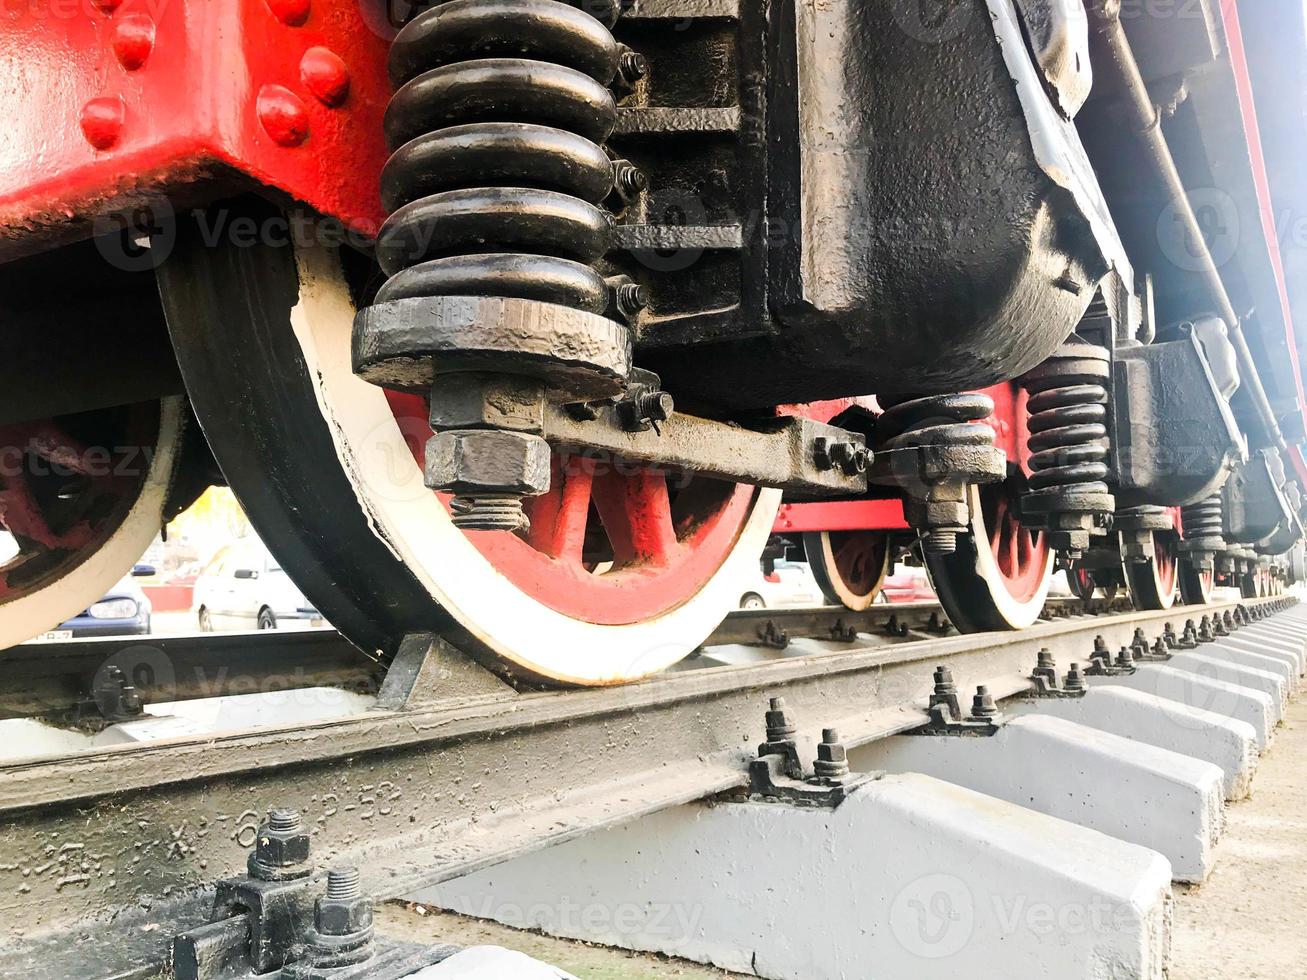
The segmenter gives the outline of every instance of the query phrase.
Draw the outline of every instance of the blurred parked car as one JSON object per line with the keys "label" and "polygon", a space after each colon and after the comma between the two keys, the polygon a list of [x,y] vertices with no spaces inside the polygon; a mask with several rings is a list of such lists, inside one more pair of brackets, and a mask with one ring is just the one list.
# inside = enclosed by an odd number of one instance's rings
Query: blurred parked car
{"label": "blurred parked car", "polygon": [[193,608],[201,631],[229,630],[304,629],[325,625],[320,612],[312,606],[275,559],[259,541],[244,541],[223,549],[197,578],[194,588]]}
{"label": "blurred parked car", "polygon": [[772,574],[766,574],[760,566],[757,576],[743,591],[739,601],[739,609],[749,609],[819,606],[825,605],[825,600],[807,564],[802,562],[776,561]]}
{"label": "blurred parked car", "polygon": [[926,570],[920,567],[897,564],[884,581],[881,594],[878,601],[893,603],[924,602],[935,602],[937,597],[930,583]]}
{"label": "blurred parked car", "polygon": [[135,579],[155,575],[155,567],[138,563],[133,569],[129,577],[123,579],[101,599],[76,616],[69,619],[37,638],[43,640],[65,640],[90,637],[148,635],[151,631],[152,605]]}

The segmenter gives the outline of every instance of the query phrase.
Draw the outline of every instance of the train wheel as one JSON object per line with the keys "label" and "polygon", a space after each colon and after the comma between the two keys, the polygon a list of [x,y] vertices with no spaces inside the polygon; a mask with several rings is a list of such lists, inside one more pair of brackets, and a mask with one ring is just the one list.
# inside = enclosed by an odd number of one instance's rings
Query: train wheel
{"label": "train wheel", "polygon": [[96,601],[131,570],[163,525],[179,449],[183,415],[181,398],[0,426],[0,525],[5,531],[0,567],[0,650],[51,629]]}
{"label": "train wheel", "polygon": [[1182,602],[1186,605],[1205,605],[1211,602],[1215,581],[1214,570],[1199,570],[1189,562],[1183,559],[1178,562],[1178,581]]}
{"label": "train wheel", "polygon": [[1073,595],[1082,601],[1088,601],[1093,598],[1097,588],[1092,570],[1085,567],[1077,561],[1067,572],[1068,585]]}
{"label": "train wheel", "polygon": [[810,532],[803,535],[804,552],[815,579],[825,597],[833,604],[841,604],[854,611],[866,610],[878,599],[891,563],[891,542],[889,534],[873,531],[850,531],[846,532]]}
{"label": "train wheel", "polygon": [[931,580],[947,616],[963,632],[1022,629],[1033,624],[1042,612],[1050,583],[1055,556],[1043,534],[1026,528],[1019,522],[1014,504],[1018,491],[1011,481],[970,489],[971,527],[958,537],[955,554],[944,556],[926,556]]}
{"label": "train wheel", "polygon": [[1122,570],[1134,607],[1140,610],[1159,610],[1172,608],[1175,600],[1178,572],[1178,537],[1172,532],[1158,532],[1153,532],[1154,558],[1142,563],[1123,563]]}
{"label": "train wheel", "polygon": [[1241,597],[1246,598],[1256,598],[1265,594],[1265,582],[1263,574],[1259,569],[1243,573],[1239,577],[1239,585]]}
{"label": "train wheel", "polygon": [[436,631],[498,670],[538,680],[583,685],[616,684],[656,673],[691,653],[741,597],[743,579],[755,573],[779,503],[780,493],[615,464],[600,466],[579,458],[556,458],[554,490],[531,503],[532,532],[524,538],[497,531],[463,532],[452,524],[445,500],[425,487],[416,454],[430,431],[409,400],[357,379],[351,371],[351,327],[355,308],[339,252],[320,245],[206,247],[197,227],[180,227],[175,253],[159,270],[161,291],[183,376],[220,466],[257,530],[310,599],[341,632],[362,648],[392,651],[406,632]]}

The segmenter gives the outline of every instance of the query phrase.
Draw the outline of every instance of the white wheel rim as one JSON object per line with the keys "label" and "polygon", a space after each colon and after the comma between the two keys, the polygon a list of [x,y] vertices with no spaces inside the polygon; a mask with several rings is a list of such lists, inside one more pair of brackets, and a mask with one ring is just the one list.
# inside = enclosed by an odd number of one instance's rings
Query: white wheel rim
{"label": "white wheel rim", "polygon": [[[990,544],[988,530],[984,523],[984,516],[979,487],[972,484],[968,490],[971,536],[974,543],[974,571],[983,584],[987,597],[1000,617],[1014,630],[1027,628],[1037,621],[1044,608],[1051,583],[1051,576],[1056,554],[1050,549],[1044,563],[1039,587],[1027,601],[1018,600],[1007,588]],[[954,596],[945,576],[935,576],[928,564],[927,569],[933,587],[938,594]]]}
{"label": "white wheel rim", "polygon": [[427,488],[382,389],[356,378],[351,369],[350,342],[354,310],[336,258],[326,247],[310,246],[297,252],[300,281],[299,301],[292,313],[292,327],[313,380],[318,406],[332,433],[341,466],[376,534],[436,601],[485,646],[529,674],[581,686],[621,683],[662,671],[692,653],[737,601],[750,575],[755,573],[780,502],[780,490],[761,490],[728,558],[702,589],[686,602],[654,619],[629,625],[596,625],[565,616],[526,595],[490,564],[454,524],[436,496]]}
{"label": "white wheel rim", "polygon": [[863,611],[869,608],[879,596],[889,567],[889,546],[886,547],[885,558],[874,586],[866,595],[858,595],[848,588],[836,566],[830,532],[822,531],[820,535],[820,552],[825,568],[826,576],[833,590],[843,605],[852,611]]}
{"label": "white wheel rim", "polygon": [[31,592],[0,606],[0,649],[24,642],[53,628],[97,601],[129,572],[161,530],[163,513],[173,473],[181,430],[182,398],[173,397],[161,400],[158,437],[153,457],[137,498],[119,526],[100,548],[64,575]]}

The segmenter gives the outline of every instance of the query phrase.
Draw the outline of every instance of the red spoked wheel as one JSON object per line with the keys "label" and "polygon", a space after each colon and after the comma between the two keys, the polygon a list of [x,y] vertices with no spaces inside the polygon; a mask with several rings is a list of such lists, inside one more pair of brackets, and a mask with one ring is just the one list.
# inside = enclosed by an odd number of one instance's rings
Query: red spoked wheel
{"label": "red spoked wheel", "polygon": [[[521,536],[499,531],[464,531],[477,550],[504,576],[531,598],[565,615],[593,624],[622,625],[653,619],[674,609],[698,593],[729,554],[749,512],[755,491],[751,487],[607,459],[556,454],[548,493],[525,501],[531,529]],[[418,466],[423,465],[425,444],[432,434],[426,423],[427,407],[422,397],[390,391],[387,398]],[[437,494],[448,508],[448,495]]]}
{"label": "red spoked wheel", "polygon": [[1174,531],[1153,531],[1154,558],[1146,562],[1134,563],[1122,563],[1122,570],[1135,608],[1142,610],[1158,610],[1171,608],[1175,600],[1179,570],[1179,537]]}
{"label": "red spoked wheel", "polygon": [[963,632],[1023,629],[1035,623],[1044,608],[1055,558],[1044,534],[1021,525],[1017,511],[1020,489],[1015,479],[970,489],[971,526],[967,532],[958,536],[956,553],[945,556],[927,556],[926,563],[934,588],[949,619]]}
{"label": "red spoked wheel", "polygon": [[1182,603],[1186,605],[1205,605],[1210,603],[1215,585],[1215,573],[1213,569],[1200,570],[1187,560],[1181,558],[1178,563],[1178,581]]}
{"label": "red spoked wheel", "polygon": [[176,398],[0,426],[0,627],[0,649],[49,630],[93,604],[127,574],[162,527],[181,434],[182,403]]}
{"label": "red spoked wheel", "polygon": [[847,531],[843,532],[808,532],[803,534],[804,551],[815,580],[828,601],[858,611],[868,609],[878,598],[891,564],[892,549],[890,534],[874,531]]}
{"label": "red spoked wheel", "polygon": [[[781,494],[612,460],[557,456],[551,492],[527,504],[533,529],[522,538],[503,531],[464,531],[454,526],[445,500],[425,486],[419,458],[430,431],[420,399],[397,397],[354,376],[350,347],[356,298],[345,270],[350,255],[319,244],[235,246],[206,241],[200,226],[187,223],[157,276],[184,381],[215,456],[254,526],[308,598],[345,636],[364,649],[393,652],[406,633],[436,632],[499,672],[545,682],[584,685],[618,684],[659,672],[693,652],[738,602],[744,580],[756,576]],[[239,205],[259,221],[272,211],[267,204],[247,200]]]}

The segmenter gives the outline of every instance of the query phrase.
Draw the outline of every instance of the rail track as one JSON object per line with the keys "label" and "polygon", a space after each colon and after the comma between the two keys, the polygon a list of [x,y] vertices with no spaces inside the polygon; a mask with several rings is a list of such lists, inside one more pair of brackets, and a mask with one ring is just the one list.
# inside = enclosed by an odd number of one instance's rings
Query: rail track
{"label": "rail track", "polygon": [[[127,666],[140,695],[147,704],[283,690],[332,687],[363,693],[376,693],[385,675],[385,663],[360,651],[333,629],[298,632],[267,631],[24,643],[0,656],[0,718],[44,718],[57,722],[83,718],[96,710],[90,694],[96,676],[108,662]],[[689,670],[770,658],[774,655],[831,652],[957,636],[938,603],[919,602],[877,606],[857,613],[837,606],[733,611],[719,625],[698,654],[682,665]],[[1129,611],[1128,600],[1048,599],[1042,620],[1051,621]],[[1180,622],[1190,613],[1201,616],[1204,607],[1171,611]]]}
{"label": "rail track", "polygon": [[[293,726],[141,742],[7,765],[0,773],[0,894],[6,895],[0,973],[13,976],[149,976],[166,955],[170,936],[206,921],[215,880],[242,870],[261,815],[270,805],[296,808],[314,829],[314,851],[359,864],[371,894],[386,899],[677,804],[746,789],[769,698],[784,697],[803,737],[836,727],[849,748],[919,727],[928,720],[934,668],[946,664],[964,694],[984,684],[998,701],[1036,690],[1032,672],[1042,651],[1062,670],[1089,660],[1097,636],[1113,651],[1134,641],[1138,629],[1152,644],[1168,624],[1247,608],[1255,614],[1281,609],[1292,599],[1260,599],[1157,612],[1102,612],[1094,616],[1064,602],[1050,620],[1020,632],[944,636],[937,608],[913,605],[874,610],[857,618],[854,639],[831,639],[826,613],[762,611],[729,617],[713,644],[683,669],[619,688],[561,691],[515,690],[435,637],[410,636],[385,675],[372,710]],[[266,689],[295,677],[306,691],[334,679],[361,684],[380,669],[330,633],[161,639],[150,644],[173,669],[174,682],[145,690],[147,698],[201,696],[217,661],[227,658],[225,679],[208,693]],[[25,708],[11,697],[4,710],[21,714],[43,700],[70,711],[79,679],[108,653],[121,657],[145,644],[71,643],[21,648],[0,661],[10,673],[35,672]],[[718,664],[718,657],[766,624],[823,638],[793,642],[783,655],[752,663]],[[263,664],[275,647],[277,666]]]}

